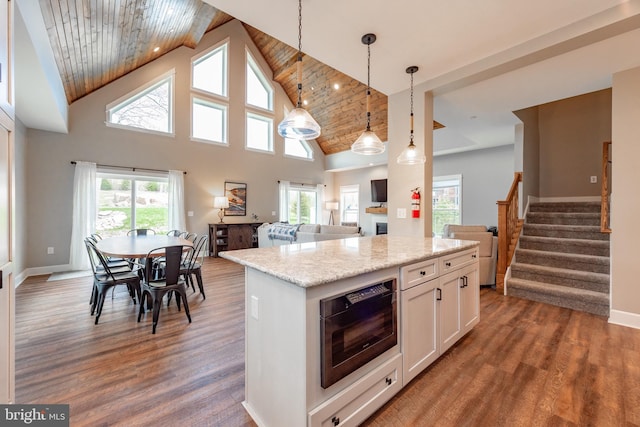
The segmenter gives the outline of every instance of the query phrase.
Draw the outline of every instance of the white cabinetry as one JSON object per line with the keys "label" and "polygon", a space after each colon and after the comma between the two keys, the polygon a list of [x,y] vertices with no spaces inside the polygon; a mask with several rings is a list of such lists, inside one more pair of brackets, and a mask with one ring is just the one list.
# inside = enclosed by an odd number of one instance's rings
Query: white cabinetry
{"label": "white cabinetry", "polygon": [[403,358],[403,386],[407,384],[455,343],[479,321],[479,289],[477,248],[406,266],[401,269],[400,299],[401,303],[401,350]]}

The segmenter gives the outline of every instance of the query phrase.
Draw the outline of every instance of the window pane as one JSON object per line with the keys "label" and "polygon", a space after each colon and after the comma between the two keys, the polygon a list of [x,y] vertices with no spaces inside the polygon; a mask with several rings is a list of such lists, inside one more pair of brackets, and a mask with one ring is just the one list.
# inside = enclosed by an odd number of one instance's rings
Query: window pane
{"label": "window pane", "polygon": [[433,219],[432,226],[433,232],[437,237],[442,237],[443,228],[445,224],[461,224],[461,179],[457,177],[448,177],[441,179],[434,178],[432,194],[432,213]]}
{"label": "window pane", "polygon": [[273,90],[264,75],[261,71],[248,51],[247,50],[246,84],[247,104],[269,110],[273,109],[272,103],[273,95]]}
{"label": "window pane", "polygon": [[273,119],[268,118],[250,113],[247,113],[247,121],[246,144],[247,148],[269,151],[273,150],[272,144],[273,124]]}
{"label": "window pane", "polygon": [[205,91],[222,96],[227,96],[227,43],[214,50],[208,54],[193,61],[193,87]]}
{"label": "window pane", "polygon": [[168,133],[172,132],[171,125],[171,93],[172,77],[171,77],[137,94],[116,106],[108,110],[109,122],[115,124]]}
{"label": "window pane", "polygon": [[352,185],[348,186],[340,186],[340,222],[350,222],[359,223],[359,189],[357,185]]}
{"label": "window pane", "polygon": [[312,159],[312,151],[306,142],[307,141],[299,140],[295,139],[285,138],[285,154],[291,156],[309,159]]}
{"label": "window pane", "polygon": [[317,223],[317,218],[316,205],[317,195],[316,191],[300,190],[289,190],[289,222],[293,224],[301,223],[310,224]]}
{"label": "window pane", "polygon": [[192,121],[192,137],[194,138],[223,143],[227,143],[226,133],[227,119],[227,107],[222,105],[215,104],[194,98],[192,108],[193,114]]}
{"label": "window pane", "polygon": [[132,228],[150,228],[159,232],[168,230],[168,191],[166,182],[140,180],[136,180],[135,227]]}
{"label": "window pane", "polygon": [[168,231],[168,187],[167,180],[141,179],[137,177],[125,177],[121,175],[111,178],[115,175],[101,173],[98,177],[97,181],[98,189],[97,193],[98,215],[96,225],[96,231],[104,237],[118,235],[124,235],[128,230],[136,228],[151,228],[160,233]]}
{"label": "window pane", "polygon": [[97,181],[98,183],[97,199],[98,205],[98,215],[96,223],[96,229],[97,233],[104,237],[124,234],[132,228],[131,219],[131,210],[132,202],[131,193],[132,181],[129,179],[111,179],[98,177]]}

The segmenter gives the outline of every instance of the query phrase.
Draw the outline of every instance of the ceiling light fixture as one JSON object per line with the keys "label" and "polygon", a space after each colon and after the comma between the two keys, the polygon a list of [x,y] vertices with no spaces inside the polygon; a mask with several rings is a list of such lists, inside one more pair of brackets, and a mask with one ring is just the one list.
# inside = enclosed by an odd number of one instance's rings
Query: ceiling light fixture
{"label": "ceiling light fixture", "polygon": [[407,73],[411,75],[410,104],[410,141],[408,145],[397,158],[397,163],[400,164],[407,165],[422,164],[426,162],[426,156],[422,154],[418,147],[414,146],[414,125],[413,102],[413,74],[420,69],[416,66],[411,66],[406,69]]}
{"label": "ceiling light fixture", "polygon": [[376,36],[370,33],[362,36],[362,43],[367,45],[368,52],[367,89],[366,99],[367,121],[367,125],[365,130],[351,146],[351,151],[357,154],[370,155],[380,154],[385,151],[385,147],[381,140],[377,136],[370,128],[370,98],[371,94],[370,85],[370,45],[376,41]]}
{"label": "ceiling light fixture", "polygon": [[302,25],[301,0],[299,0],[298,15],[298,46],[297,69],[297,107],[290,111],[278,126],[278,133],[285,138],[309,140],[314,139],[320,136],[321,128],[313,118],[302,106],[302,48],[301,43]]}

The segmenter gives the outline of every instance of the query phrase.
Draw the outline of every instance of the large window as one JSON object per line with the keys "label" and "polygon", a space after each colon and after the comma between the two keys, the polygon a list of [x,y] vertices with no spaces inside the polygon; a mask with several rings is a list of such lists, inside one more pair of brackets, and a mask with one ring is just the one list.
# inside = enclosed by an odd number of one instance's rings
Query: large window
{"label": "large window", "polygon": [[433,177],[432,204],[432,229],[435,236],[442,237],[444,224],[461,224],[462,190],[462,175],[453,175],[449,176]]}
{"label": "large window", "polygon": [[192,60],[192,88],[227,98],[228,87],[227,70],[227,52],[228,41],[224,41],[223,43],[214,47]]}
{"label": "large window", "polygon": [[303,188],[296,188],[292,186],[289,191],[289,222],[295,224],[299,223],[312,224],[318,223],[319,221],[316,208],[318,195],[315,189]]}
{"label": "large window", "polygon": [[260,68],[248,50],[246,50],[246,104],[273,112],[273,88]]}
{"label": "large window", "polygon": [[273,152],[273,119],[262,115],[247,112],[246,119],[246,147],[250,149],[262,151]]}
{"label": "large window", "polygon": [[129,94],[107,105],[107,125],[147,131],[173,134],[173,83],[174,75],[172,71],[169,75],[163,76],[148,85],[144,86]]}
{"label": "large window", "polygon": [[340,186],[340,223],[359,223],[359,185],[348,185],[346,186]]}
{"label": "large window", "polygon": [[224,144],[228,143],[227,137],[228,119],[227,113],[228,109],[226,105],[208,101],[194,96],[192,99],[192,139],[210,142],[214,142]]}
{"label": "large window", "polygon": [[136,228],[150,228],[158,232],[168,231],[168,179],[162,177],[144,176],[104,173],[97,173],[97,191],[98,215],[96,223],[96,232],[104,237],[125,234],[128,230]]}

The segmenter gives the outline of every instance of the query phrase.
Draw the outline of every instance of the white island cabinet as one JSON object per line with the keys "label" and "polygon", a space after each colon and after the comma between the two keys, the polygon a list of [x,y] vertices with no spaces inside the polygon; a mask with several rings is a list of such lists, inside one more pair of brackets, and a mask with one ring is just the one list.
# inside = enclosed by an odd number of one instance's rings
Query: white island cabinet
{"label": "white island cabinet", "polygon": [[[478,258],[470,258],[477,250],[477,242],[448,239],[436,239],[381,235],[376,236],[287,245],[277,247],[221,252],[220,256],[245,266],[245,399],[243,404],[258,426],[356,426],[378,409],[439,355],[442,350],[442,328],[455,329],[449,324],[456,317],[460,337],[478,321],[478,291],[464,292],[477,286]],[[371,360],[326,387],[322,387],[321,301],[342,295],[350,297],[364,287],[379,283],[394,284],[392,296],[397,309],[394,319],[396,343]],[[445,292],[440,284],[445,257],[452,257],[453,266],[446,277],[457,275],[455,293],[452,286]],[[447,293],[455,294],[455,308],[442,304]]]}

